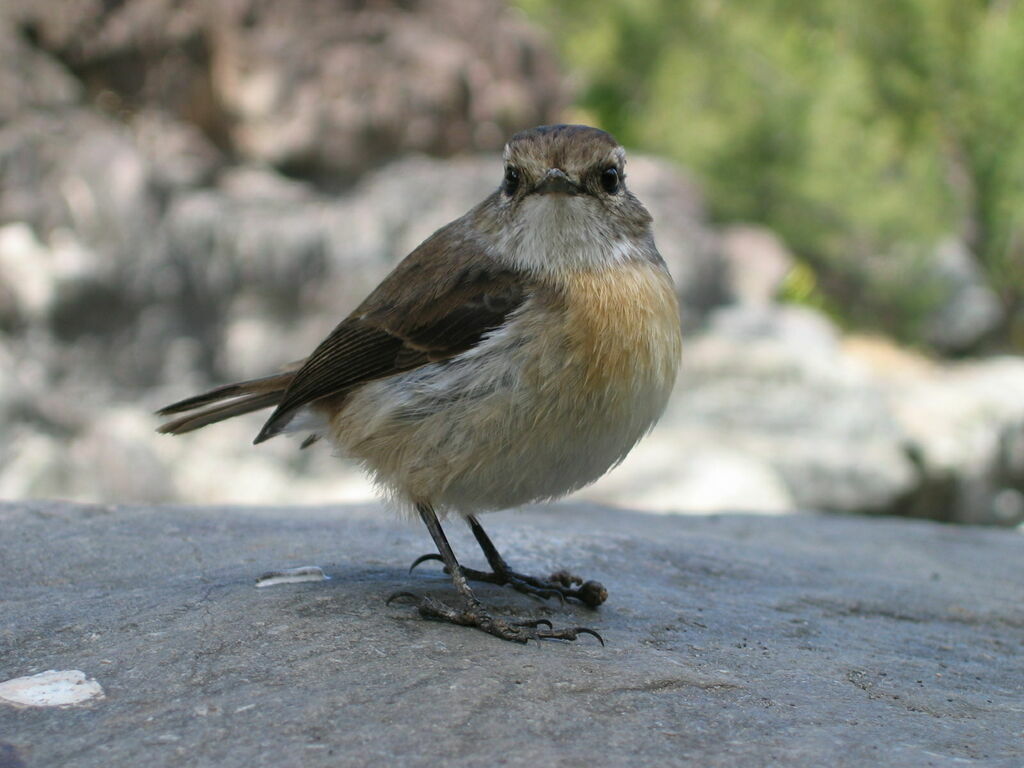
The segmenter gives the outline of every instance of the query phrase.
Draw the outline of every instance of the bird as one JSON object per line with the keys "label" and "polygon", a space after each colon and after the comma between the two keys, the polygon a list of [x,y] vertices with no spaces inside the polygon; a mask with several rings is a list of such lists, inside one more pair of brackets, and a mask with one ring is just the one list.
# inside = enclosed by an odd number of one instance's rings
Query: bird
{"label": "bird", "polygon": [[[571,599],[595,610],[609,595],[603,585],[560,571],[546,578],[523,575],[509,567],[478,521],[481,513],[556,499],[584,487],[621,462],[664,412],[680,366],[682,343],[678,303],[672,279],[655,243],[650,213],[626,185],[624,149],[610,133],[587,125],[544,125],[514,134],[503,148],[503,174],[497,188],[463,216],[440,228],[417,247],[304,359],[272,375],[222,386],[164,407],[157,414],[175,417],[157,429],[176,436],[245,413],[273,407],[254,444],[288,432],[307,434],[303,447],[325,437],[344,455],[357,461],[402,508],[423,521],[438,551],[416,560],[441,560],[457,594],[454,603],[400,591],[387,600],[412,599],[421,617],[475,628],[513,643],[547,639],[575,640],[582,634],[601,636],[589,627],[554,627],[548,619],[516,621],[496,615],[475,596],[470,580],[506,585],[537,597]],[[453,516],[466,520],[492,571],[480,571],[460,566],[440,522]]]}

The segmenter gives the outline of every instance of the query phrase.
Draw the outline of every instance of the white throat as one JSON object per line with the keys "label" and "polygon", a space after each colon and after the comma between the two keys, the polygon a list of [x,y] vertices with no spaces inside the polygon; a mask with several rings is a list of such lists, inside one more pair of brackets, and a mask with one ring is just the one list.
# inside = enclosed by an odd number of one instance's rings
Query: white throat
{"label": "white throat", "polygon": [[516,225],[506,229],[497,245],[499,252],[517,268],[537,274],[563,274],[568,271],[585,270],[622,263],[639,255],[639,246],[611,227],[608,215],[597,202],[584,196],[534,195],[524,199],[517,214]]}

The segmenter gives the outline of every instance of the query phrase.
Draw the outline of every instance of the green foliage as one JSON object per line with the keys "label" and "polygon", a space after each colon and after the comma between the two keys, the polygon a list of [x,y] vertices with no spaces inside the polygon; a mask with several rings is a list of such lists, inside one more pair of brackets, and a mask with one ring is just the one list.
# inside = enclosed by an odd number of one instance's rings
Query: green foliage
{"label": "green foliage", "polygon": [[578,109],[628,144],[674,157],[699,173],[717,218],[760,221],[776,229],[815,272],[817,288],[846,319],[917,339],[922,321],[944,294],[931,266],[936,242],[950,236],[962,238],[974,253],[1024,334],[1024,0],[752,0],[734,4],[719,0],[518,0],[521,7],[559,40],[567,64],[582,82]]}

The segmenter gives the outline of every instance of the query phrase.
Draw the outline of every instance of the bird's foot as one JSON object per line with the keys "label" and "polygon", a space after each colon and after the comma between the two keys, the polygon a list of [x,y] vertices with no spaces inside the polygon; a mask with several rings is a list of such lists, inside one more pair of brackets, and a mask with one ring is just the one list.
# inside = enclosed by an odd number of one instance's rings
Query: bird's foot
{"label": "bird's foot", "polygon": [[583,627],[570,627],[555,629],[550,621],[543,619],[520,621],[509,621],[491,616],[479,601],[472,599],[466,601],[466,607],[456,608],[445,603],[426,596],[418,596],[408,592],[397,592],[388,597],[387,604],[399,598],[410,598],[417,601],[417,610],[421,617],[433,620],[444,621],[463,626],[474,627],[502,639],[525,644],[529,640],[541,640],[545,639],[575,641],[582,634],[592,635],[604,646],[603,638],[594,630]]}
{"label": "bird's foot", "polygon": [[[546,579],[521,574],[506,568],[492,572],[488,572],[462,567],[463,573],[468,580],[510,586],[522,593],[545,599],[556,598],[563,602],[568,599],[577,601],[593,610],[606,601],[608,594],[607,590],[601,583],[592,580],[586,581],[564,570],[553,573]],[[444,561],[438,554],[426,554],[417,558],[410,567],[410,572],[423,562],[430,560]]]}

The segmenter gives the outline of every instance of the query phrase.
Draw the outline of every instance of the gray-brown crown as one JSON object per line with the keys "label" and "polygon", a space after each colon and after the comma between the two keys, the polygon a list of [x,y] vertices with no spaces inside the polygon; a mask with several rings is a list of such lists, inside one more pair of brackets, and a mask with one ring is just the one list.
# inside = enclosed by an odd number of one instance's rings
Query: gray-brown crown
{"label": "gray-brown crown", "polygon": [[548,169],[555,168],[571,173],[601,166],[613,166],[621,171],[625,155],[624,151],[612,135],[602,130],[588,126],[560,124],[561,125],[541,126],[515,134],[508,142],[505,149],[505,161],[529,173],[542,173]]}

